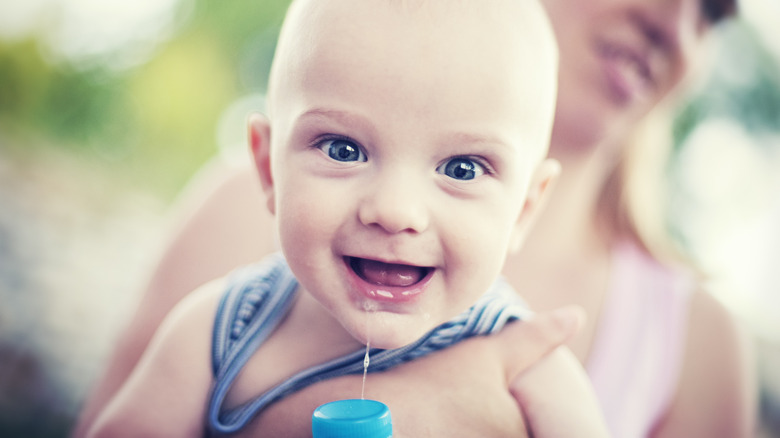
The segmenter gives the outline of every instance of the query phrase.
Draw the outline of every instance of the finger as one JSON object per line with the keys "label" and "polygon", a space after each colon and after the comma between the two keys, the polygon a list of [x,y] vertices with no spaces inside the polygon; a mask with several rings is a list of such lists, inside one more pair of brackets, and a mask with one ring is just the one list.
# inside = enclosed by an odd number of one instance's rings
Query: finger
{"label": "finger", "polygon": [[585,321],[585,312],[580,306],[567,306],[554,310],[535,314],[532,318],[510,324],[495,336],[499,337],[498,347],[504,363],[507,374],[507,382],[511,382],[516,376],[529,368],[549,353],[569,340],[581,329]]}

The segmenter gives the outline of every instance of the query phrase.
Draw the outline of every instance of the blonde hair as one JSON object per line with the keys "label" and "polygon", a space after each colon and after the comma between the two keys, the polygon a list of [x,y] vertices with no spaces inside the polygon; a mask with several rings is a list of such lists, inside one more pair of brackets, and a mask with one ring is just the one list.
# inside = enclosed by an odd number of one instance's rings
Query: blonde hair
{"label": "blonde hair", "polygon": [[677,241],[673,239],[667,225],[668,207],[664,201],[667,188],[665,173],[673,146],[672,127],[674,113],[671,103],[667,102],[659,105],[638,124],[628,137],[617,163],[603,185],[597,209],[599,222],[604,224],[610,238],[615,240],[628,239],[634,242],[662,263],[673,265],[682,265],[695,270],[695,263]]}

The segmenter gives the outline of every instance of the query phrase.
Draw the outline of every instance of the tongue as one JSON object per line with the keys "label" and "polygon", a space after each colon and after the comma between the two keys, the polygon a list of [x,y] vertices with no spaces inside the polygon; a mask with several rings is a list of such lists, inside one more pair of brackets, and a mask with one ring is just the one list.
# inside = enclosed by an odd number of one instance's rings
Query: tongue
{"label": "tongue", "polygon": [[364,259],[355,258],[352,262],[352,266],[356,273],[365,280],[374,284],[383,286],[406,287],[410,286],[420,281],[423,277],[426,269],[414,266],[395,264],[390,264]]}

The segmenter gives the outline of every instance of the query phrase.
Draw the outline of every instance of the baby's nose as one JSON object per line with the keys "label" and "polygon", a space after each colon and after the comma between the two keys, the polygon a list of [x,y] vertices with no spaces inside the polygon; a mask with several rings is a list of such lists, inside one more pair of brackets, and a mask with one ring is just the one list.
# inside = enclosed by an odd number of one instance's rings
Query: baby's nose
{"label": "baby's nose", "polygon": [[389,233],[399,233],[403,232],[422,233],[429,225],[428,207],[424,198],[425,189],[421,184],[407,177],[390,177],[376,179],[365,192],[358,211],[360,222],[367,226],[377,226]]}

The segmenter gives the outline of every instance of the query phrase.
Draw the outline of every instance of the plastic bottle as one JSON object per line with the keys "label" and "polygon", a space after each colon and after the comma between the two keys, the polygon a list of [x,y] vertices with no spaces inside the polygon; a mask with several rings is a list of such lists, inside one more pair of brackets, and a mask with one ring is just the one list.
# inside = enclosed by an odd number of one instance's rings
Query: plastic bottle
{"label": "plastic bottle", "polygon": [[375,400],[355,399],[348,399],[331,402],[320,406],[315,410],[312,416],[312,430],[314,438],[392,438],[392,424],[390,410],[385,404]]}

